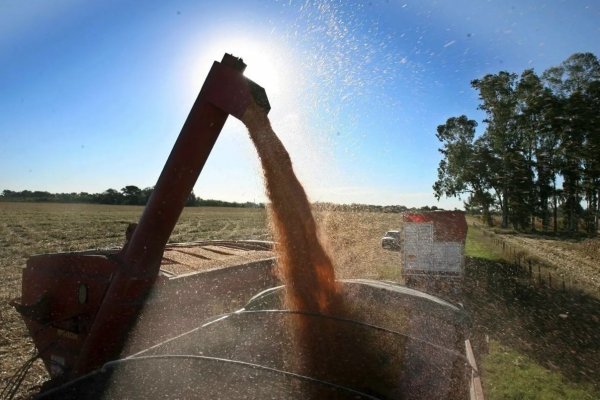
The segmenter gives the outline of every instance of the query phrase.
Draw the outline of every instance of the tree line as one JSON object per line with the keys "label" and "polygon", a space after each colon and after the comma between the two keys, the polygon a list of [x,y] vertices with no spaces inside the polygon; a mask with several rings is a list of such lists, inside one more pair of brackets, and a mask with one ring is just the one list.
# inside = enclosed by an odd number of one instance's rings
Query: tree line
{"label": "tree line", "polygon": [[380,205],[364,204],[360,203],[342,204],[327,202],[316,202],[312,204],[313,209],[317,211],[331,211],[354,212],[392,213],[423,212],[444,211],[444,209],[433,206],[409,207],[401,205],[388,205],[384,206]]}
{"label": "tree line", "polygon": [[524,230],[536,230],[535,220],[541,221],[542,230],[577,232],[582,226],[589,234],[596,234],[598,227],[600,187],[600,63],[593,53],[576,53],[557,66],[548,69],[539,75],[531,68],[519,74],[503,71],[471,81],[471,85],[479,94],[479,108],[485,112],[485,129],[480,135],[476,134],[477,122],[464,115],[450,118],[443,124],[438,126],[436,135],[442,146],[439,150],[443,156],[438,168],[438,178],[433,186],[436,197],[466,197],[465,210],[480,212],[488,223],[492,224],[492,213],[497,212],[501,217],[501,226]]}
{"label": "tree line", "polygon": [[[42,202],[65,203],[90,203],[116,205],[145,205],[153,191],[152,187],[141,189],[136,186],[128,185],[118,191],[114,189],[108,189],[101,193],[92,194],[84,192],[76,193],[52,193],[45,191],[18,191],[4,190],[0,195],[0,201],[13,202]],[[411,207],[411,208],[401,205],[390,205],[386,206],[366,204],[341,204],[326,202],[317,202],[312,204],[316,211],[376,212],[387,213],[422,212],[444,210],[435,206]],[[238,207],[247,208],[266,208],[264,203],[245,202],[243,203],[199,198],[192,192],[186,201],[186,206]]]}
{"label": "tree line", "polygon": [[[150,187],[142,189],[133,185],[127,185],[119,191],[111,188],[101,193],[89,193],[85,192],[75,193],[52,193],[45,191],[28,191],[30,190],[18,191],[4,190],[0,195],[0,201],[41,202],[70,203],[88,203],[118,205],[145,205],[152,194],[153,187]],[[188,197],[185,206],[192,206],[234,207],[253,208],[264,208],[264,204],[251,202],[240,203],[209,199],[203,199],[197,196],[192,192]]]}

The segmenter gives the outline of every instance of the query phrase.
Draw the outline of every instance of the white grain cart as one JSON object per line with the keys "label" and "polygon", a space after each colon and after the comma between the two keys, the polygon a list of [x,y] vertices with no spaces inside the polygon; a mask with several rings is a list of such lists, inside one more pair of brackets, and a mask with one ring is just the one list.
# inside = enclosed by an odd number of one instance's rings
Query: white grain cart
{"label": "white grain cart", "polygon": [[401,252],[402,262],[402,274],[407,286],[417,287],[427,291],[448,294],[455,294],[460,292],[464,270],[464,248],[467,231],[467,225],[464,212],[458,211],[433,211],[435,212],[407,213],[403,215],[403,225],[399,231],[397,248]]}

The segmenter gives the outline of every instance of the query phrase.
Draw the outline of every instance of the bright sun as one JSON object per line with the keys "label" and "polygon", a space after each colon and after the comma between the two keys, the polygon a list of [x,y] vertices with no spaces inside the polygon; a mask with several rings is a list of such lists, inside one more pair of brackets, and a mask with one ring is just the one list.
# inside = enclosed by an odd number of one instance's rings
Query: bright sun
{"label": "bright sun", "polygon": [[[229,53],[237,57],[242,58],[247,66],[244,75],[261,86],[265,89],[270,99],[279,98],[285,96],[286,88],[290,86],[286,78],[290,71],[290,62],[286,58],[282,51],[278,50],[270,43],[268,46],[255,40],[240,37],[220,40],[214,45],[209,48],[202,56],[201,62],[209,66],[215,61],[220,61],[224,53]],[[203,80],[205,76],[204,74],[201,79]]]}

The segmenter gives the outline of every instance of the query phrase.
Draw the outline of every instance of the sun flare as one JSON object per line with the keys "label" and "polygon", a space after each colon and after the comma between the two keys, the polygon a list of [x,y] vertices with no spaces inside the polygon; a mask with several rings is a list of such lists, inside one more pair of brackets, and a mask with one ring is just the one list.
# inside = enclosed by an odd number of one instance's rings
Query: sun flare
{"label": "sun flare", "polygon": [[[257,40],[251,38],[237,37],[233,37],[224,39],[206,49],[199,61],[206,65],[208,60],[215,61],[220,61],[224,53],[229,53],[242,59],[247,66],[244,75],[265,89],[270,99],[285,97],[287,89],[291,86],[289,77],[293,64],[283,49],[278,48],[271,43],[268,45],[264,44]],[[196,79],[200,81],[204,79],[206,73],[202,72]]]}

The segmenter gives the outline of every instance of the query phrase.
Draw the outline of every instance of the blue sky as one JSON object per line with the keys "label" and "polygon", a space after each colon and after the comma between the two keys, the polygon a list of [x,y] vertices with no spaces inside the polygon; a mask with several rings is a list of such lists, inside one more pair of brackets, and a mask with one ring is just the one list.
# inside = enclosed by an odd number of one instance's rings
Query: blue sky
{"label": "blue sky", "polygon": [[[590,51],[600,56],[600,3],[593,1],[378,1],[144,1],[0,1],[0,189],[63,192],[98,192],[131,184],[142,187],[153,186],[213,60],[219,60],[226,51],[243,58],[248,65],[246,75],[265,87],[272,104],[271,122],[288,149],[311,200],[350,203],[462,206],[457,199],[435,200],[431,189],[440,157],[434,129],[449,117],[464,113],[480,121],[483,116],[477,109],[477,94],[470,87],[470,80],[502,70],[518,72],[531,67],[540,73],[576,52]],[[259,163],[242,124],[230,117],[194,189],[200,197],[240,201],[265,201]]]}

